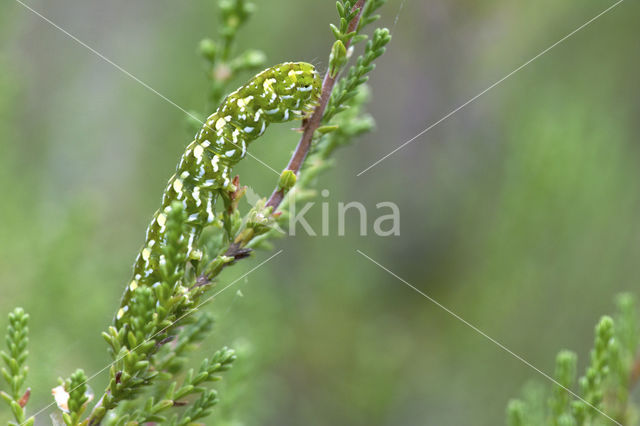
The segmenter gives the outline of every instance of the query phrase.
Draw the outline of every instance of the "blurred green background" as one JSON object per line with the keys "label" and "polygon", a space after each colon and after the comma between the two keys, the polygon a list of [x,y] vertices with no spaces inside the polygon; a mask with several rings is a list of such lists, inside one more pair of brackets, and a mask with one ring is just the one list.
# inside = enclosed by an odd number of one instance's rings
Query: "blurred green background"
{"label": "blurred green background", "polygon": [[[225,292],[209,308],[217,315],[216,334],[204,344],[199,358],[226,344],[238,349],[240,358],[221,386],[221,405],[210,424],[290,425],[502,425],[506,403],[529,380],[544,381],[541,376],[355,252],[358,248],[543,370],[552,373],[555,353],[563,347],[577,351],[584,367],[597,318],[613,309],[613,296],[622,291],[638,292],[640,265],[640,188],[638,2],[625,2],[366,174],[354,175],[613,3],[606,1],[407,0],[398,17],[401,1],[391,0],[383,9],[382,25],[393,27],[393,41],[373,74],[371,108],[379,129],[338,154],[336,167],[320,179],[319,188],[329,189],[333,222],[338,201],[361,201],[375,215],[375,203],[392,200],[401,208],[401,237],[359,237],[355,219],[346,237],[292,237],[276,242],[284,253]],[[151,215],[184,147],[190,140],[184,114],[12,0],[0,3],[0,326],[13,306],[22,305],[31,315],[31,412],[51,402],[50,389],[79,366],[91,375],[109,361],[100,333],[110,322]],[[28,4],[183,107],[200,111],[205,103],[203,64],[195,52],[199,39],[216,34],[217,12],[214,0],[171,2],[154,0],[94,2],[32,0]],[[327,23],[335,21],[334,2],[262,1],[237,46],[264,49],[271,64],[287,60],[307,60],[325,69],[331,38]],[[277,169],[283,168],[298,137],[285,125],[275,127],[251,149],[254,154]],[[267,195],[277,180],[270,170],[247,158],[237,170],[258,193]],[[225,272],[221,282],[230,282],[271,255],[263,252]],[[98,394],[106,383],[104,373],[89,384]],[[315,207],[308,221],[320,229],[320,207]],[[37,424],[50,423],[46,412]],[[2,404],[0,418],[10,416]]]}

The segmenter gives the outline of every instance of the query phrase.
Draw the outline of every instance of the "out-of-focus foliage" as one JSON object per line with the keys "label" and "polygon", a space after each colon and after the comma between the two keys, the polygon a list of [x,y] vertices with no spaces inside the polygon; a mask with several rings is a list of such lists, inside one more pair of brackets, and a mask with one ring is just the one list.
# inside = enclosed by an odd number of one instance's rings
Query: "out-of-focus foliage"
{"label": "out-of-focus foliage", "polygon": [[578,379],[579,390],[575,392],[570,390],[576,386],[577,357],[575,353],[566,350],[559,353],[556,358],[555,377],[556,383],[549,385],[552,389],[545,392],[544,387],[537,387],[538,391],[525,393],[526,400],[510,400],[507,410],[508,425],[513,426],[524,426],[545,424],[563,426],[594,425],[604,425],[616,422],[623,425],[637,424],[637,407],[629,401],[629,393],[637,386],[639,361],[637,357],[639,338],[639,328],[636,304],[632,295],[625,294],[618,297],[618,314],[615,320],[608,316],[602,317],[595,328],[595,342],[585,374]]}
{"label": "out-of-focus foliage", "polygon": [[[527,393],[549,388],[537,374],[353,252],[358,247],[549,374],[554,373],[553,354],[566,347],[579,354],[576,372],[586,372],[593,325],[610,308],[613,295],[626,290],[638,296],[640,229],[637,77],[640,65],[635,53],[639,3],[627,1],[359,178],[354,175],[605,8],[602,2],[413,1],[406,1],[394,28],[401,0],[389,0],[380,25],[391,27],[394,41],[372,75],[371,115],[376,118],[377,131],[341,152],[334,169],[321,180],[332,213],[337,200],[359,200],[374,211],[377,201],[396,201],[403,213],[400,238],[358,237],[358,222],[350,217],[347,237],[296,237],[278,241],[284,255],[212,303],[217,330],[209,344],[184,362],[187,370],[225,343],[235,348],[240,362],[225,376],[218,411],[219,424],[388,424],[427,425],[504,423],[504,405],[531,379]],[[29,387],[48,390],[31,394],[30,411],[48,404],[58,376],[67,377],[81,364],[89,376],[110,361],[96,332],[109,324],[148,221],[159,201],[158,196],[190,136],[183,126],[184,114],[130,80],[14,2],[0,3],[0,177],[4,189],[0,206],[0,312],[7,313],[20,304],[30,315]],[[203,111],[206,98],[199,59],[191,47],[217,30],[215,3],[205,0],[172,5],[143,2],[61,2],[28,3],[185,108]],[[336,11],[323,2],[257,1],[251,30],[236,39],[239,51],[251,47],[263,50],[271,63],[294,59],[307,60],[326,70],[326,53],[333,40],[325,28]],[[252,148],[252,154],[280,169],[297,139],[286,129],[276,129]],[[238,173],[259,194],[268,194],[275,184],[273,173],[247,158]],[[221,282],[229,282],[257,264],[259,259],[225,273]],[[308,220],[316,227],[321,223],[321,203],[315,205]],[[88,383],[93,392],[106,386],[106,373]],[[1,419],[12,418],[7,406],[0,406]],[[246,75],[228,84],[235,88]]]}

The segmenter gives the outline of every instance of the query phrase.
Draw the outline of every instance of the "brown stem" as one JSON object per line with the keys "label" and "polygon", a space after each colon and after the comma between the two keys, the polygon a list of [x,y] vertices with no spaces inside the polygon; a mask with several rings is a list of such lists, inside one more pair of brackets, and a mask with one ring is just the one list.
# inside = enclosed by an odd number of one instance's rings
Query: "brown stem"
{"label": "brown stem", "polygon": [[638,383],[640,379],[640,353],[638,354],[637,354],[633,362],[630,374],[629,383],[629,391],[632,391],[634,388]]}
{"label": "brown stem", "polygon": [[[314,133],[320,125],[334,86],[337,80],[337,75],[332,78],[328,69],[323,80],[321,93],[318,105],[309,119],[303,122],[303,133],[299,142],[285,170],[292,170],[297,176],[310,149]],[[282,201],[286,193],[285,189],[276,188],[265,205],[272,208],[274,213]],[[359,10],[357,14],[349,23],[347,32],[350,33],[357,29],[366,0],[358,0],[352,10]],[[347,40],[345,46],[348,50],[351,40]]]}

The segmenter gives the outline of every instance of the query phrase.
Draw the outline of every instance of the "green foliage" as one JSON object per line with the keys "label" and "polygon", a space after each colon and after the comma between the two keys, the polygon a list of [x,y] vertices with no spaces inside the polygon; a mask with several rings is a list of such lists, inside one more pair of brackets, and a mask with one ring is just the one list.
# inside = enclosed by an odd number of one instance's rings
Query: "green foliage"
{"label": "green foliage", "polygon": [[171,424],[186,426],[197,420],[205,418],[211,414],[211,410],[218,402],[216,391],[212,390],[203,392],[199,398],[191,405],[179,419],[179,420]]}
{"label": "green foliage", "polygon": [[564,387],[556,386],[553,390],[553,397],[550,403],[551,414],[554,422],[556,423],[560,422],[560,419],[567,415],[570,410],[570,404],[571,396],[565,388],[570,388],[576,379],[577,358],[576,354],[570,351],[561,351],[556,358],[556,362],[555,379]]}
{"label": "green foliage", "polygon": [[221,21],[222,25],[220,30],[220,34],[224,40],[223,59],[227,60],[234,40],[240,28],[245,24],[249,17],[255,9],[255,6],[252,2],[243,0],[223,0],[219,2],[221,14]]}
{"label": "green foliage", "polygon": [[153,364],[157,366],[159,371],[164,372],[163,378],[167,379],[183,370],[187,359],[188,352],[194,350],[200,342],[204,340],[208,333],[212,332],[214,320],[211,313],[204,311],[200,311],[192,315],[194,318],[194,323],[185,326],[173,343],[171,347],[167,345],[163,345],[154,356],[156,359]]}
{"label": "green foliage", "polygon": [[331,157],[335,149],[348,145],[354,138],[370,131],[374,128],[375,124],[374,118],[363,112],[365,106],[371,98],[370,91],[367,85],[357,87],[355,96],[351,97],[342,104],[343,112],[335,116],[331,122],[335,126],[335,130],[330,132],[321,139],[317,145],[317,155],[326,160]]}
{"label": "green foliage", "polygon": [[[367,39],[367,35],[360,33],[363,28],[379,19],[381,15],[373,15],[377,10],[386,3],[386,0],[371,0],[367,1],[347,0],[338,0],[336,6],[339,17],[339,25],[329,24],[335,38],[346,46],[350,43],[354,44]],[[351,24],[359,14],[362,15],[354,28]],[[361,11],[359,5],[363,5]]]}
{"label": "green foliage", "polygon": [[278,187],[286,191],[290,189],[296,184],[297,178],[296,174],[290,170],[286,170],[281,173],[280,179],[278,183]]}
{"label": "green foliage", "polygon": [[[341,0],[336,3],[339,17],[339,25],[329,24],[336,41],[333,46],[329,60],[329,74],[333,79],[343,67],[352,53],[345,49],[351,44],[356,44],[362,41],[367,40],[368,36],[361,31],[369,24],[379,19],[379,15],[372,14],[384,4],[386,0],[359,1],[351,0]],[[388,38],[381,46],[378,46],[379,56],[384,52],[383,46],[390,41],[390,36],[388,30],[384,29],[377,29],[376,32],[381,31],[386,31]],[[355,26],[351,24],[359,17],[360,18],[357,22]],[[360,10],[362,3],[364,3],[364,7]],[[364,57],[369,57],[366,51]],[[363,84],[366,80],[355,85]],[[337,92],[334,89],[332,96]],[[356,91],[356,86],[351,88]],[[370,63],[376,58],[372,58]],[[326,121],[330,120],[329,116]]]}
{"label": "green foliage", "polygon": [[10,396],[17,400],[21,396],[22,388],[27,376],[28,368],[26,365],[26,361],[28,354],[27,346],[28,342],[28,323],[29,317],[22,308],[16,308],[13,312],[9,314],[9,323],[7,329],[6,342],[7,352],[1,350],[0,354],[5,364],[6,368],[0,370],[6,382],[10,387]]}
{"label": "green foliage", "polygon": [[[628,393],[637,380],[635,370],[637,362],[638,336],[636,332],[638,327],[636,309],[634,298],[629,294],[624,294],[618,297],[618,315],[615,320],[608,316],[603,316],[595,327],[595,338],[594,347],[591,351],[590,362],[584,375],[578,379],[579,389],[575,396],[570,390],[576,382],[577,356],[572,351],[563,350],[557,355],[554,378],[557,382],[549,392],[542,391],[532,398],[529,392],[523,400],[510,400],[507,409],[507,423],[511,426],[524,426],[546,424],[557,426],[573,426],[611,424],[611,418],[624,425],[636,424],[636,408],[628,403]],[[547,404],[541,403],[547,398],[548,394]]]}
{"label": "green foliage", "polygon": [[597,415],[594,407],[598,408],[602,406],[606,383],[612,368],[612,363],[618,352],[617,343],[614,337],[614,322],[610,317],[604,316],[597,325],[595,329],[595,343],[594,348],[591,352],[591,362],[586,371],[585,376],[580,378],[579,383],[583,398],[586,402],[580,401],[576,401],[573,407],[576,413],[577,421],[582,424],[587,418],[592,418]]}
{"label": "green foliage", "polygon": [[[220,0],[219,5],[220,12],[219,27],[219,40],[205,39],[200,42],[199,52],[205,60],[205,69],[209,87],[205,112],[214,110],[219,105],[223,98],[227,94],[230,81],[242,72],[252,72],[263,66],[266,61],[266,55],[261,50],[248,49],[232,58],[233,48],[237,34],[246,23],[255,9],[255,5],[252,1],[240,0]],[[193,125],[194,130],[200,127],[200,123],[196,121]],[[203,118],[200,122],[204,121],[205,114],[195,113],[195,115]]]}
{"label": "green foliage", "polygon": [[[202,393],[207,389],[201,386],[204,382],[213,381],[213,373],[227,370],[235,358],[232,350],[225,349],[214,354],[211,368],[199,372],[192,383],[189,378],[178,389],[174,377],[184,365],[184,354],[194,344],[202,340],[207,332],[211,330],[212,319],[205,315],[191,315],[201,304],[201,298],[212,283],[204,276],[205,281],[196,282],[196,275],[185,271],[186,262],[184,246],[186,242],[184,229],[186,220],[182,203],[174,202],[166,222],[166,246],[162,247],[161,282],[154,287],[142,286],[133,289],[133,295],[125,307],[129,314],[123,326],[119,327],[112,326],[102,335],[109,344],[114,363],[110,370],[110,382],[101,400],[90,416],[92,422],[98,422],[111,410],[118,408],[118,415],[112,417],[112,421],[122,416],[130,421],[144,422],[159,421],[165,418],[158,413],[170,407],[187,405],[177,400],[194,392]],[[131,405],[120,407],[121,402],[139,399],[149,386],[152,396],[146,397],[142,408],[133,409]],[[170,345],[175,339],[177,344]]]}
{"label": "green foliage", "polygon": [[367,43],[364,54],[357,59],[356,64],[349,69],[347,76],[338,82],[331,96],[327,109],[323,118],[323,122],[328,123],[338,113],[345,110],[348,107],[347,102],[357,94],[359,88],[368,81],[368,73],[372,71],[375,67],[374,61],[384,53],[386,44],[392,39],[388,29],[384,28],[379,28],[374,31],[373,39]]}
{"label": "green foliage", "polygon": [[5,339],[7,351],[0,351],[0,355],[5,365],[0,371],[5,381],[8,386],[9,392],[0,391],[0,396],[10,407],[14,417],[17,423],[8,422],[10,425],[15,424],[25,424],[30,426],[34,423],[34,418],[27,419],[25,409],[27,403],[30,395],[30,389],[24,389],[24,385],[27,377],[28,369],[26,362],[28,354],[27,346],[28,344],[28,327],[29,315],[25,313],[22,308],[16,308],[8,317],[9,321]]}
{"label": "green foliage", "polygon": [[331,50],[329,61],[329,74],[331,78],[335,78],[339,72],[342,67],[346,64],[348,59],[347,52],[346,48],[344,44],[341,40],[336,40]]}
{"label": "green foliage", "polygon": [[526,405],[522,401],[518,400],[512,400],[508,402],[507,411],[507,421],[509,425],[514,426],[525,426],[525,409]]}
{"label": "green foliage", "polygon": [[[132,411],[130,405],[119,417],[119,422],[135,422],[139,424],[151,422],[167,422],[172,425],[186,425],[195,420],[209,416],[213,407],[218,401],[217,392],[207,387],[208,383],[219,381],[221,377],[217,374],[228,370],[236,357],[234,351],[227,348],[224,348],[213,354],[212,358],[203,360],[198,370],[189,369],[181,383],[174,379],[168,381],[169,384],[153,396],[149,396],[141,407]],[[181,414],[172,414],[178,407],[187,407]],[[190,406],[188,401],[195,395],[199,396]]]}
{"label": "green foliage", "polygon": [[380,15],[375,12],[386,3],[386,0],[370,0],[365,3],[362,14],[362,17],[358,25],[358,32],[364,27],[374,22],[380,18]]}
{"label": "green foliage", "polygon": [[82,421],[82,417],[87,407],[90,398],[88,391],[87,378],[83,370],[79,369],[63,382],[61,391],[63,391],[68,398],[66,403],[66,407],[60,407],[63,409],[62,416],[65,425],[70,426],[85,426],[88,422]]}

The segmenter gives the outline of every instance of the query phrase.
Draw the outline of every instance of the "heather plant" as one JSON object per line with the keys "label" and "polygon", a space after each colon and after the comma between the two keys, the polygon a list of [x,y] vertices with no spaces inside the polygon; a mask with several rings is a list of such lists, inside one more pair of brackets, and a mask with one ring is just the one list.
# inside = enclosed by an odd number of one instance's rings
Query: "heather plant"
{"label": "heather plant", "polygon": [[585,372],[578,378],[578,357],[574,352],[567,350],[560,351],[556,358],[554,378],[557,383],[544,386],[537,383],[530,384],[525,387],[522,398],[510,400],[507,409],[507,423],[511,426],[530,426],[544,424],[556,426],[607,425],[612,424],[632,425],[638,423],[637,407],[630,402],[630,395],[639,378],[638,344],[640,338],[636,300],[629,294],[621,294],[617,301],[618,311],[615,317],[603,316],[595,327],[595,340]]}
{"label": "heather plant", "polygon": [[[187,368],[187,358],[213,331],[214,316],[201,308],[230,285],[214,290],[219,275],[224,269],[249,256],[258,248],[269,248],[269,241],[281,233],[275,225],[283,225],[292,204],[314,196],[313,186],[319,173],[329,168],[336,149],[351,143],[355,137],[372,129],[374,120],[363,111],[368,99],[367,79],[391,38],[388,29],[376,28],[369,37],[364,30],[378,19],[377,11],[385,2],[380,0],[341,0],[337,2],[338,23],[330,27],[335,39],[328,53],[328,68],[322,81],[309,63],[288,63],[270,68],[230,95],[229,81],[262,67],[267,59],[262,52],[250,49],[235,55],[235,39],[255,9],[253,2],[239,0],[220,0],[220,32],[217,39],[204,39],[199,46],[207,76],[207,113],[190,113],[191,120],[202,125],[194,143],[187,148],[176,174],[164,194],[162,208],[155,215],[144,246],[137,259],[133,278],[127,286],[113,323],[102,335],[107,344],[113,362],[107,367],[109,379],[105,390],[94,394],[88,383],[99,373],[88,376],[79,368],[52,390],[59,415],[53,415],[54,422],[67,425],[133,425],[151,423],[174,425],[198,424],[212,415],[219,398],[214,385],[237,360],[234,350],[226,347],[213,351],[195,368]],[[238,176],[231,177],[231,166],[244,157],[247,143],[261,136],[267,124],[302,118],[300,142],[269,198],[260,200],[244,212],[238,203],[246,191]],[[19,307],[10,315],[7,333],[7,351],[1,354],[6,367],[2,371],[9,390],[0,394],[13,411],[16,424],[32,424],[39,411],[26,413],[30,391],[27,387],[27,316]],[[278,108],[250,110],[249,102],[257,103],[262,95],[276,95],[279,100]],[[234,128],[227,116],[237,121],[252,119],[263,128]],[[198,167],[205,156],[208,169],[207,181],[188,180],[198,173]],[[301,90],[291,95],[280,96],[280,90],[290,84]],[[361,54],[355,55],[355,48],[366,41]],[[217,137],[221,143],[211,147],[211,140]],[[206,119],[206,115],[216,108],[218,112]],[[193,198],[185,202],[187,191]]]}
{"label": "heather plant", "polygon": [[16,422],[9,422],[10,425],[22,424],[31,425],[34,423],[34,417],[26,417],[26,406],[29,400],[30,393],[30,389],[25,387],[28,370],[27,364],[26,364],[28,353],[27,347],[28,343],[28,323],[29,317],[22,308],[17,308],[9,315],[5,343],[6,341],[6,351],[0,351],[0,356],[5,365],[0,370],[7,386],[7,391],[0,391],[0,396],[10,407]]}

